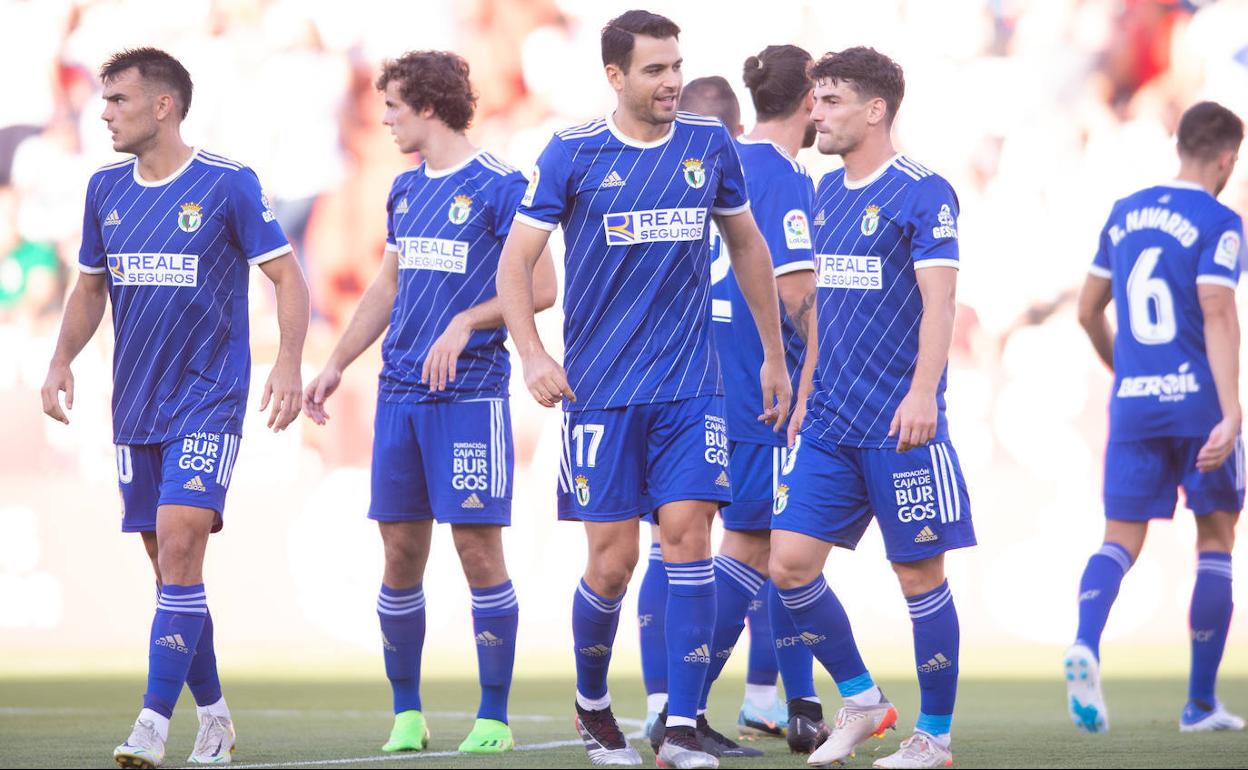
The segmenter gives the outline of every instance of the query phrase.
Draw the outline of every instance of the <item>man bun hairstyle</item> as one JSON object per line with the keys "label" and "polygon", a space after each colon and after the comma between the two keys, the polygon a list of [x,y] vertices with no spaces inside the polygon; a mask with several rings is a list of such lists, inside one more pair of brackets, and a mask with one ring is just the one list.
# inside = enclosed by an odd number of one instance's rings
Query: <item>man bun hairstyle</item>
{"label": "man bun hairstyle", "polygon": [[192,97],[193,85],[188,71],[178,60],[163,50],[152,47],[139,47],[120,51],[112,55],[99,69],[100,81],[106,84],[131,68],[136,69],[141,79],[150,84],[158,84],[170,90],[180,110],[181,119],[185,119],[188,115]]}
{"label": "man bun hairstyle", "polygon": [[601,34],[601,53],[604,66],[614,64],[626,73],[631,63],[631,56],[635,46],[635,35],[643,35],[657,39],[678,38],[681,30],[675,23],[666,17],[643,10],[630,10],[611,20],[603,28]]}
{"label": "man bun hairstyle", "polygon": [[463,58],[453,52],[425,50],[409,52],[397,59],[385,61],[375,84],[376,89],[383,92],[391,82],[398,82],[400,99],[416,112],[431,108],[435,116],[453,130],[462,132],[471,124],[478,98],[471,85],[469,65]]}
{"label": "man bun hairstyle", "polygon": [[1213,101],[1205,101],[1193,105],[1184,112],[1180,120],[1177,132],[1178,149],[1181,155],[1203,161],[1213,160],[1225,150],[1237,150],[1244,138],[1244,123],[1232,111]]}
{"label": "man bun hairstyle", "polygon": [[808,73],[813,57],[802,48],[792,45],[773,45],[767,47],[759,54],[746,59],[743,70],[743,80],[750,93],[759,122],[785,118],[793,114],[799,107],[803,98],[813,87]]}
{"label": "man bun hairstyle", "polygon": [[872,48],[858,46],[839,52],[829,52],[811,67],[810,76],[815,81],[827,79],[835,83],[846,82],[864,99],[882,98],[886,104],[886,120],[890,125],[895,118],[903,98],[905,87],[903,70],[894,60]]}

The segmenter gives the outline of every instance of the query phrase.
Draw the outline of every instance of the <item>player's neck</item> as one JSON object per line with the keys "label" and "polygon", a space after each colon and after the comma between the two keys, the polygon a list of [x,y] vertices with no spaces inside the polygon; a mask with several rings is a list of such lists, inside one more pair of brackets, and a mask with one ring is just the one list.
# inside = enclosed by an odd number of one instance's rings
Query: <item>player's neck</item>
{"label": "player's neck", "polygon": [[1217,197],[1218,185],[1220,181],[1220,171],[1211,164],[1204,164],[1185,161],[1181,161],[1180,170],[1176,178],[1178,181],[1187,182],[1198,185],[1208,192],[1212,196]]}
{"label": "player's neck", "polygon": [[778,120],[757,123],[752,130],[744,136],[748,141],[768,141],[778,146],[786,152],[790,158],[795,158],[801,148],[802,141],[806,132],[805,121]]}
{"label": "player's neck", "polygon": [[137,153],[137,170],[140,178],[148,182],[156,182],[167,179],[185,164],[195,150],[183,142],[177,135],[171,138],[153,143],[153,146]]}
{"label": "player's neck", "polygon": [[478,150],[463,132],[449,131],[431,133],[426,144],[419,150],[427,169],[434,171],[441,171],[456,167],[474,155]]}
{"label": "player's neck", "polygon": [[619,132],[630,139],[644,143],[656,142],[666,136],[672,129],[672,124],[668,123],[655,124],[638,119],[626,110],[618,107],[611,115],[612,121]]}
{"label": "player's neck", "polygon": [[888,134],[869,135],[856,148],[842,156],[845,170],[845,179],[849,182],[854,182],[867,178],[887,163],[896,153]]}

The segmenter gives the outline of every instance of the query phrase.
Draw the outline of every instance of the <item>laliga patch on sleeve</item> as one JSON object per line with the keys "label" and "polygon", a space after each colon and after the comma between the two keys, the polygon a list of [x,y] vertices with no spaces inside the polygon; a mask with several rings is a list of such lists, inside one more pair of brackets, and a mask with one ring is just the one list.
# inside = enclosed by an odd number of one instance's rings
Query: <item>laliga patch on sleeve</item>
{"label": "laliga patch on sleeve", "polygon": [[532,206],[539,184],[540,172],[538,168],[534,167],[530,175],[529,182],[524,195],[521,201],[521,205],[527,207]]}
{"label": "laliga patch on sleeve", "polygon": [[790,249],[808,249],[812,247],[808,222],[805,212],[799,209],[793,209],[786,213],[783,220],[786,246]]}
{"label": "laliga patch on sleeve", "polygon": [[1228,230],[1222,234],[1215,250],[1214,259],[1215,263],[1229,270],[1234,270],[1240,259],[1241,243],[1239,234],[1233,230]]}

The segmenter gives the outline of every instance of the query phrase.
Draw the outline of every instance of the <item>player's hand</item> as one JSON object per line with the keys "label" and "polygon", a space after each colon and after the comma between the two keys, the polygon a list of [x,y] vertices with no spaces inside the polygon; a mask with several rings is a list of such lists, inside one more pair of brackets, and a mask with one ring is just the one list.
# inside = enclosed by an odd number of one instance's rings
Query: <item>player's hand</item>
{"label": "player's hand", "polygon": [[340,384],[342,376],[341,370],[335,367],[327,366],[306,388],[303,401],[305,414],[318,425],[324,425],[330,417],[324,407],[325,402],[330,395],[335,392]]}
{"label": "player's hand", "polygon": [[935,437],[937,421],[937,409],[935,393],[920,393],[910,390],[899,405],[892,419],[888,436],[898,438],[897,452],[905,452],[928,443]]}
{"label": "player's hand", "polygon": [[792,449],[795,443],[796,438],[802,427],[806,413],[807,404],[806,403],[807,399],[799,396],[795,401],[793,411],[788,423],[787,432],[787,447]]}
{"label": "player's hand", "polygon": [[65,392],[65,409],[72,410],[74,394],[74,380],[70,367],[66,364],[59,364],[54,361],[50,366],[46,379],[41,391],[43,410],[48,416],[65,424],[69,424],[69,419],[62,409],[60,401],[60,392]]}
{"label": "player's hand", "polygon": [[454,382],[457,371],[457,359],[467,345],[472,331],[468,324],[460,315],[455,315],[451,320],[447,327],[433,344],[423,364],[420,381],[428,386],[432,392],[445,391],[448,382]]}
{"label": "player's hand", "polygon": [[301,374],[298,363],[284,364],[279,361],[273,368],[266,383],[259,411],[265,411],[272,400],[272,407],[266,426],[278,432],[289,426],[301,411],[302,399],[302,385]]}
{"label": "player's hand", "polygon": [[1240,419],[1236,416],[1225,418],[1216,425],[1210,433],[1208,439],[1199,451],[1196,460],[1196,468],[1202,472],[1209,472],[1215,470],[1221,466],[1234,450],[1240,433]]}
{"label": "player's hand", "polygon": [[544,351],[539,351],[523,359],[523,367],[526,385],[537,402],[546,407],[555,407],[565,396],[569,401],[576,402],[576,397],[569,385],[564,368]]}
{"label": "player's hand", "polygon": [[779,431],[783,429],[790,410],[792,399],[792,385],[788,375],[787,366],[782,356],[776,360],[765,357],[760,373],[760,381],[762,389],[762,403],[763,411],[757,419],[773,426],[773,431]]}

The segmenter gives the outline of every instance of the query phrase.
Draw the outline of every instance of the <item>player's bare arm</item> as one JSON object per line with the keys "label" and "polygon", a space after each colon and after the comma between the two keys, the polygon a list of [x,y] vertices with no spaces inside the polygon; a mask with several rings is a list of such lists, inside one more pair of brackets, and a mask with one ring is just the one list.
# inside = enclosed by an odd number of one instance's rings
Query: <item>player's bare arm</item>
{"label": "player's bare arm", "polygon": [[64,409],[72,410],[74,395],[74,380],[70,366],[73,360],[88,342],[100,324],[106,306],[108,290],[105,274],[81,273],[68,299],[58,340],[41,393],[44,414],[68,425],[69,420],[60,403],[60,391],[65,393]]}
{"label": "player's bare arm", "polygon": [[1203,283],[1197,286],[1199,300],[1204,320],[1205,344],[1223,418],[1213,429],[1197,456],[1196,467],[1203,472],[1211,471],[1221,466],[1233,451],[1241,429],[1242,415],[1238,394],[1239,327],[1234,290],[1220,285]]}
{"label": "player's bare arm", "polygon": [[[457,360],[469,341],[473,331],[497,328],[504,325],[501,300],[496,296],[468,308],[452,317],[446,328],[432,346],[422,366],[421,381],[429,385],[431,390],[435,392],[446,390],[448,382],[454,382],[457,374]],[[549,247],[544,247],[536,264],[532,276],[534,312],[539,312],[553,306],[557,293],[557,279]]]}
{"label": "player's bare arm", "polygon": [[814,272],[810,270],[800,270],[779,276],[776,280],[780,300],[805,346],[805,351],[798,389],[794,399],[792,412],[787,429],[787,444],[791,448],[805,420],[806,402],[813,388],[813,375],[818,356],[817,335],[818,326],[816,313],[817,287]]}
{"label": "player's bare arm", "polygon": [[273,402],[267,425],[277,433],[285,429],[300,413],[302,401],[301,359],[310,315],[309,291],[301,270],[292,251],[284,255],[260,264],[260,268],[273,283],[275,289],[280,337],[277,359],[265,385],[260,411],[264,411]]}
{"label": "player's bare arm", "polygon": [[737,215],[716,217],[716,221],[729,253],[733,270],[760,334],[764,352],[764,361],[760,375],[763,398],[763,411],[759,419],[781,429],[789,413],[793,394],[786,367],[783,344],[780,335],[778,300],[773,265],[767,245],[751,213],[747,210]]}
{"label": "player's bare arm", "polygon": [[565,397],[574,402],[577,398],[568,384],[565,369],[547,353],[538,334],[534,318],[537,309],[536,282],[537,265],[542,253],[548,253],[547,243],[549,232],[516,221],[512,227],[499,259],[497,279],[497,297],[501,306],[504,321],[521,357],[526,385],[535,399],[544,406],[553,407]]}
{"label": "player's bare arm", "polygon": [[925,445],[935,437],[937,422],[936,390],[947,363],[956,309],[956,287],[957,269],[950,267],[930,267],[916,270],[916,280],[922,300],[923,312],[919,327],[918,357],[910,389],[899,405],[892,419],[889,434],[898,438],[897,451],[902,452]]}
{"label": "player's bare arm", "polygon": [[1105,312],[1112,298],[1112,284],[1110,280],[1096,275],[1089,274],[1079,294],[1077,308],[1078,319],[1088,336],[1097,354],[1109,369],[1113,371],[1113,356],[1114,334],[1110,326]]}

